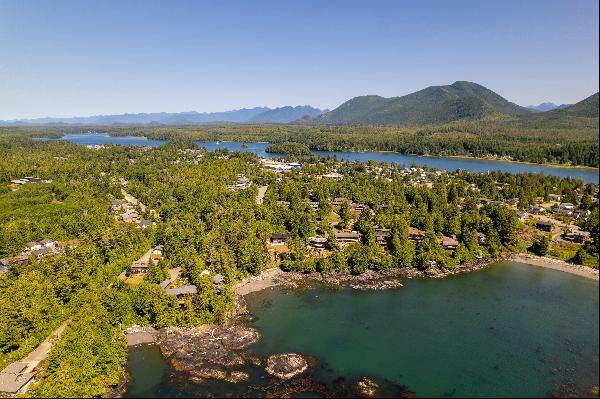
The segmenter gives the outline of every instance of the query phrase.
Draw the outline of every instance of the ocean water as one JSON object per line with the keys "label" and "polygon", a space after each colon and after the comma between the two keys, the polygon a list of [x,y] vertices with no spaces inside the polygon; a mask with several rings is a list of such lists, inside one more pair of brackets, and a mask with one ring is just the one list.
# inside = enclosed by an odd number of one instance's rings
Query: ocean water
{"label": "ocean water", "polygon": [[[598,362],[599,310],[598,282],[561,272],[510,262],[504,262],[484,270],[440,280],[406,280],[403,288],[380,291],[362,291],[321,287],[310,289],[271,289],[246,296],[249,308],[256,319],[250,324],[261,331],[263,339],[249,348],[253,353],[265,357],[275,353],[294,352],[318,359],[319,365],[310,371],[315,379],[335,390],[335,381],[342,379],[355,381],[365,375],[387,388],[386,395],[395,395],[396,386],[405,386],[419,397],[536,397],[575,391],[579,396],[590,396],[590,388],[598,383]],[[256,390],[248,390],[248,383],[232,384],[226,383],[192,384],[179,373],[169,368],[160,356],[155,356],[161,376],[150,385],[147,374],[154,371],[154,365],[144,372],[140,366],[148,368],[148,362],[139,361],[140,356],[147,356],[145,348],[131,351],[129,367],[132,377],[127,396],[207,396],[211,394],[260,396]],[[261,383],[258,377],[250,382],[255,385]]]}

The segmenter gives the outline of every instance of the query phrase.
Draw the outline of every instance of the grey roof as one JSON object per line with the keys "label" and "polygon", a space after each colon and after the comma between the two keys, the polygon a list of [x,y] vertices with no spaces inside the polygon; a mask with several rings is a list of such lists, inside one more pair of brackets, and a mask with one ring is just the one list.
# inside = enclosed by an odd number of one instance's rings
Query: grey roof
{"label": "grey roof", "polygon": [[165,279],[164,281],[160,283],[160,288],[165,289],[171,284],[171,280],[169,279]]}
{"label": "grey roof", "polygon": [[175,295],[177,296],[187,294],[196,294],[197,292],[197,287],[194,285],[187,285],[177,288],[166,289],[165,292],[168,295]]}
{"label": "grey roof", "polygon": [[221,283],[224,279],[224,277],[222,275],[218,274],[216,274],[213,279],[213,283],[216,284],[217,284]]}

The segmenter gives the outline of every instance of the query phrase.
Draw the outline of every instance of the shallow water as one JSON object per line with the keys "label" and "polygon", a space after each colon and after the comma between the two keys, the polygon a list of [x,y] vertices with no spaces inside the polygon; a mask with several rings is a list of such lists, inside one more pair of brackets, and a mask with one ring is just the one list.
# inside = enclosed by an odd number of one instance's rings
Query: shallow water
{"label": "shallow water", "polygon": [[[403,384],[420,396],[502,396],[521,397],[548,396],[551,391],[571,387],[581,396],[589,396],[589,387],[598,384],[599,299],[597,282],[565,273],[511,262],[505,262],[484,270],[440,280],[406,280],[403,288],[381,291],[318,288],[307,290],[272,289],[247,295],[249,309],[258,318],[251,324],[263,333],[263,339],[249,349],[260,356],[284,352],[294,352],[319,358],[319,366],[310,371],[315,379],[333,389],[333,381],[340,376],[350,380],[367,375],[379,383],[388,382],[388,395]],[[210,386],[191,384],[174,370],[164,371],[159,383],[149,386],[139,359],[140,351],[131,351],[129,365],[132,376],[127,396],[203,396],[213,393],[240,395],[247,387],[243,384],[215,383]],[[259,384],[261,376],[256,376],[251,383]]]}

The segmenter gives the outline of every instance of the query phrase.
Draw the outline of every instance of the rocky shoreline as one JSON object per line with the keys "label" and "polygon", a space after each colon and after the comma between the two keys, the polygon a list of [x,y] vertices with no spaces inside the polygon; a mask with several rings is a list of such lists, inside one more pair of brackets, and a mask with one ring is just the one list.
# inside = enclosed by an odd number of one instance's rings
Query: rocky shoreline
{"label": "rocky shoreline", "polygon": [[[347,379],[342,376],[335,378],[334,387],[328,386],[315,377],[314,372],[327,367],[316,358],[295,353],[279,353],[263,358],[252,353],[248,348],[262,338],[256,329],[239,324],[231,323],[226,326],[208,325],[194,328],[171,327],[156,329],[135,327],[127,330],[126,335],[131,346],[146,345],[148,336],[152,336],[152,343],[158,346],[165,359],[180,376],[185,375],[188,381],[199,386],[205,386],[209,392],[215,381],[225,384],[245,384],[236,386],[244,391],[244,396],[288,397],[305,393],[317,393],[324,397],[382,397],[388,392],[401,397],[411,397],[415,394],[402,386],[388,381],[376,382],[365,376],[358,379]],[[124,390],[115,391],[113,397],[122,395]],[[143,337],[143,342],[138,343],[137,336]]]}
{"label": "rocky shoreline", "polygon": [[506,257],[499,257],[489,261],[480,260],[450,269],[433,267],[423,271],[413,268],[394,268],[377,271],[369,270],[356,276],[348,272],[340,273],[325,273],[313,272],[309,273],[293,272],[284,272],[278,269],[272,269],[260,275],[248,279],[237,285],[234,289],[238,297],[251,293],[278,286],[286,288],[295,288],[308,287],[313,283],[317,283],[362,290],[379,290],[403,287],[401,279],[426,278],[443,278],[486,268],[492,264],[506,259]]}

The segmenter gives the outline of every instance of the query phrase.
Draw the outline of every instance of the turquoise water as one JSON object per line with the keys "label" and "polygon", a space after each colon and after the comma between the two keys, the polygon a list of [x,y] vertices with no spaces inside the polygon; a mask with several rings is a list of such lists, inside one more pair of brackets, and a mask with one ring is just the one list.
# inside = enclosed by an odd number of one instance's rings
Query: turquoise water
{"label": "turquoise water", "polygon": [[[366,152],[316,151],[311,151],[312,154],[325,157],[335,157],[340,160],[365,162],[372,160],[379,162],[396,163],[406,166],[414,164],[444,170],[453,171],[459,169],[463,169],[473,172],[499,171],[513,173],[542,173],[562,177],[571,177],[583,180],[586,183],[599,183],[599,169],[568,168],[523,164],[499,161],[430,156],[405,155],[397,153]],[[65,134],[62,139],[70,141],[77,144],[86,145],[105,144],[110,143],[118,145],[147,146],[155,147],[163,144],[165,140],[153,140],[138,136],[110,136],[105,133]],[[199,146],[211,151],[219,149],[227,149],[231,151],[252,152],[261,157],[270,158],[277,155],[268,153],[265,149],[271,144],[265,143],[213,142],[194,142]]]}
{"label": "turquoise water", "polygon": [[[394,386],[405,385],[419,396],[482,397],[500,396],[521,397],[547,396],[552,392],[561,393],[564,387],[572,387],[581,396],[589,396],[590,386],[598,384],[599,318],[598,282],[556,271],[508,262],[504,262],[488,269],[440,280],[407,280],[401,289],[378,291],[318,288],[307,290],[273,289],[247,295],[250,310],[257,318],[251,325],[259,329],[264,337],[250,349],[261,356],[284,352],[294,352],[318,358],[322,365],[311,371],[315,379],[329,386],[339,375],[349,380],[367,376],[381,383],[387,381]],[[246,387],[242,384],[220,384],[208,386],[190,384],[174,371],[164,374],[159,383],[144,391],[146,379],[135,373],[141,363],[132,352],[129,365],[133,377],[127,396],[141,395],[204,396],[212,393],[240,395]]]}

